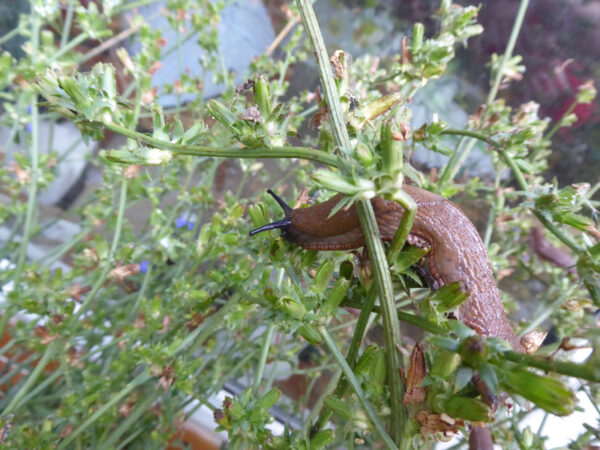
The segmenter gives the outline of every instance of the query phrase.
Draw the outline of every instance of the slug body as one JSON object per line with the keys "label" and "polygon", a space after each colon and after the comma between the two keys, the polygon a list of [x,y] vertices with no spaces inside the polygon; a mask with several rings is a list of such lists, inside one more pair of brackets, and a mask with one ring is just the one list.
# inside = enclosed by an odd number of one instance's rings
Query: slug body
{"label": "slug body", "polygon": [[[485,247],[475,227],[455,204],[435,194],[413,186],[406,185],[402,188],[413,198],[418,207],[413,227],[408,237],[408,243],[421,248],[430,248],[430,253],[421,261],[420,268],[423,276],[433,290],[450,283],[461,282],[464,290],[470,292],[470,297],[459,308],[459,320],[483,336],[499,337],[509,342],[516,351],[524,351],[507,319]],[[324,202],[311,207],[292,209],[269,190],[285,211],[285,219],[252,231],[251,235],[270,229],[279,228],[284,238],[307,249],[320,251],[354,249],[365,245],[365,239],[362,233],[357,212],[354,205],[329,217],[330,212],[343,197],[339,194]],[[377,221],[381,237],[384,241],[392,241],[405,211],[399,203],[374,197],[371,201]]]}

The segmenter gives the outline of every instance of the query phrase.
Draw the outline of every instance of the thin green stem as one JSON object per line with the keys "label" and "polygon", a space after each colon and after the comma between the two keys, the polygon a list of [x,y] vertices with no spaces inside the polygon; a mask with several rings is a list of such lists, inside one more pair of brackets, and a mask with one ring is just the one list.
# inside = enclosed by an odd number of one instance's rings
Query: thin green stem
{"label": "thin green stem", "polygon": [[398,448],[387,433],[384,426],[367,400],[364,392],[361,387],[359,382],[352,370],[341,353],[332,337],[324,327],[320,327],[319,330],[323,341],[336,360],[345,376],[352,387],[359,401],[372,423],[376,432],[390,450]]}
{"label": "thin green stem", "polygon": [[[32,232],[37,201],[37,186],[39,174],[38,166],[39,162],[39,110],[37,104],[37,94],[31,94],[32,134],[32,140],[30,152],[31,162],[31,178],[28,191],[28,199],[25,222],[15,271],[13,280],[15,288],[18,289],[20,278],[24,269],[30,237]],[[37,60],[39,43],[40,19],[33,6],[31,8],[32,34],[31,38],[32,54],[31,56],[32,64],[35,65]]]}
{"label": "thin green stem", "polygon": [[[502,55],[499,67],[487,97],[486,104],[488,105],[492,103],[496,97],[507,63],[511,59],[518,35],[520,31],[526,11],[528,6],[529,0],[521,0],[519,7],[504,54]],[[455,177],[465,160],[472,150],[476,141],[473,139],[467,140],[463,138],[459,142],[455,151],[446,165],[441,172],[439,180],[439,185],[443,187]],[[494,145],[484,136],[484,141],[490,145]],[[479,139],[483,136],[473,135],[474,138]],[[468,136],[468,134],[462,133],[463,136]],[[460,134],[458,133],[445,133],[448,134]]]}
{"label": "thin green stem", "polygon": [[546,135],[545,138],[546,139],[550,140],[555,133],[561,128],[566,125],[562,125],[562,120],[574,111],[574,110],[578,104],[575,100],[569,107],[558,121]]}
{"label": "thin green stem", "polygon": [[0,38],[0,45],[2,45],[10,40],[21,32],[21,30],[17,25],[17,27],[13,29],[9,32]]}
{"label": "thin green stem", "polygon": [[113,257],[118,246],[123,225],[124,215],[126,205],[127,191],[127,179],[123,177],[121,184],[117,217],[113,239],[110,250],[102,271],[85,300],[77,312],[73,317],[73,323],[75,323],[88,308],[104,283],[105,282],[109,272],[113,266]]}
{"label": "thin green stem", "polygon": [[69,0],[68,3],[67,10],[63,27],[62,32],[60,46],[61,50],[66,45],[70,34],[74,10],[74,0]]}
{"label": "thin green stem", "polygon": [[119,14],[125,11],[134,9],[149,5],[150,4],[157,2],[157,0],[136,0],[138,1],[133,1],[117,6],[113,9],[113,15]]}
{"label": "thin green stem", "polygon": [[504,202],[504,193],[497,193],[500,186],[500,175],[496,173],[494,181],[494,188],[492,192],[493,199],[491,207],[489,212],[483,241],[486,248],[490,247],[489,246],[494,229],[495,220],[498,212],[501,210],[501,206]]}
{"label": "thin green stem", "polygon": [[5,417],[9,414],[13,413],[21,404],[22,400],[36,382],[43,372],[50,360],[54,355],[59,346],[60,340],[57,339],[49,345],[35,368],[4,410],[1,415]]}
{"label": "thin green stem", "polygon": [[309,148],[288,146],[282,147],[261,147],[253,148],[223,147],[219,148],[203,146],[196,146],[177,144],[161,140],[145,134],[134,131],[113,123],[105,124],[106,129],[157,148],[169,150],[178,155],[204,156],[230,158],[298,158],[318,162],[333,167],[337,167],[339,163],[336,156],[317,150]]}
{"label": "thin green stem", "polygon": [[529,187],[524,177],[522,172],[515,162],[511,156],[504,152],[500,151],[499,154],[500,156],[511,169],[514,177],[519,185],[523,191],[527,192],[529,191]]}
{"label": "thin green stem", "polygon": [[484,134],[483,133],[471,130],[457,129],[452,128],[448,128],[441,131],[440,134],[445,135],[456,135],[474,138],[478,140],[482,141],[496,149],[501,149],[501,144],[495,141]]}
{"label": "thin green stem", "polygon": [[495,78],[487,98],[487,104],[489,104],[495,99],[501,83],[504,72],[509,61],[511,59],[518,35],[522,26],[526,11],[530,0],[521,0],[519,7],[504,54],[503,55]]}
{"label": "thin green stem", "polygon": [[56,61],[61,57],[66,54],[74,48],[81,44],[89,38],[88,33],[84,31],[60,48],[57,52],[53,54],[49,57],[48,62],[49,63]]}
{"label": "thin green stem", "polygon": [[272,322],[270,322],[264,335],[264,340],[258,365],[256,369],[252,392],[254,396],[258,395],[260,386],[271,343],[273,335],[275,328],[275,324]]}
{"label": "thin green stem", "polygon": [[[377,296],[377,291],[373,285],[368,291],[366,301],[360,305],[360,315],[354,329],[352,340],[346,355],[346,360],[350,368],[354,369],[362,341],[366,331],[371,313],[374,309]],[[332,411],[325,409],[321,413],[317,421],[310,432],[313,434],[323,429],[332,416]],[[341,378],[334,394],[337,397],[343,397],[347,390],[348,386],[346,378]]]}
{"label": "thin green stem", "polygon": [[339,100],[337,88],[334,80],[330,61],[314,10],[312,6],[312,2],[308,0],[295,0],[298,7],[303,24],[316,57],[320,79],[331,119],[333,134],[337,145],[346,149],[350,149],[350,140],[343,117],[343,112]]}

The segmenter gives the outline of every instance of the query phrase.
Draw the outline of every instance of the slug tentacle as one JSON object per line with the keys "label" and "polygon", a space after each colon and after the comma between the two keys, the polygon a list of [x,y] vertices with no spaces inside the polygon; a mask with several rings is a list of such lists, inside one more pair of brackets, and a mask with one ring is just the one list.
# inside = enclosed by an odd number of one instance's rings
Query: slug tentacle
{"label": "slug tentacle", "polygon": [[281,219],[283,220],[276,221],[258,228],[251,231],[250,230],[249,236],[253,236],[258,233],[269,230],[276,229],[282,229],[282,230],[291,225],[291,220],[289,219]]}
{"label": "slug tentacle", "polygon": [[261,232],[270,230],[275,229],[280,229],[282,237],[286,237],[286,232],[292,224],[292,221],[290,217],[293,210],[287,203],[271,190],[269,188],[267,191],[277,202],[283,210],[285,215],[284,219],[277,221],[271,223],[250,231],[249,235],[253,236]]}
{"label": "slug tentacle", "polygon": [[292,209],[288,204],[270,189],[266,190],[277,202],[280,205],[283,210],[286,217],[291,213]]}

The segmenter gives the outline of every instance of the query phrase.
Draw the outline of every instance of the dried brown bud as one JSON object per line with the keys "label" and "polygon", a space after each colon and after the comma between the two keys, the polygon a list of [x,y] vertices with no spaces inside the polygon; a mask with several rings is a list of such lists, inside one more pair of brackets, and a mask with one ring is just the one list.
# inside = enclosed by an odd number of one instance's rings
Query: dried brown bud
{"label": "dried brown bud", "polygon": [[413,403],[421,403],[425,400],[427,389],[421,385],[426,374],[426,365],[422,346],[418,343],[413,349],[410,358],[406,379],[407,388],[404,400],[405,405]]}

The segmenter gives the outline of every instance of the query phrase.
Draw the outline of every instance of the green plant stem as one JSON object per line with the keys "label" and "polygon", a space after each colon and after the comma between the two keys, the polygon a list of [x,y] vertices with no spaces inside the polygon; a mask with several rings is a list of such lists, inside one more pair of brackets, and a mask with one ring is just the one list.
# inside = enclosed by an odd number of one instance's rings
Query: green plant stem
{"label": "green plant stem", "polygon": [[13,413],[20,405],[21,401],[33,386],[43,372],[50,360],[54,355],[59,346],[60,340],[57,339],[49,344],[42,357],[35,368],[4,410],[1,415],[5,417],[9,414]]}
{"label": "green plant stem", "polygon": [[461,129],[448,128],[443,130],[438,134],[445,135],[455,135],[474,138],[474,139],[482,141],[491,146],[495,149],[500,149],[502,145],[484,134],[480,132],[471,130]]}
{"label": "green plant stem", "polygon": [[334,340],[325,328],[321,326],[319,330],[324,343],[331,352],[336,360],[345,376],[352,387],[361,405],[367,414],[373,425],[376,432],[389,449],[397,449],[397,447],[385,430],[384,426],[367,400],[358,380],[344,357],[339,350]]}
{"label": "green plant stem", "polygon": [[[372,264],[375,283],[382,307],[382,316],[384,328],[385,344],[391,399],[391,428],[394,442],[401,446],[403,432],[407,423],[406,412],[402,402],[403,394],[403,385],[400,379],[399,371],[401,364],[397,349],[401,338],[395,306],[391,279],[383,245],[379,235],[379,231],[370,201],[366,200],[360,200],[355,203]],[[321,84],[328,107],[334,136],[337,145],[340,149],[349,150],[351,145],[331,68],[330,62],[314,11],[310,0],[296,0],[297,5],[308,37],[311,43],[317,62]]]}
{"label": "green plant stem", "polygon": [[257,368],[256,369],[252,392],[254,396],[258,395],[264,370],[268,355],[270,346],[275,328],[274,322],[270,322],[264,335],[264,340],[260,357]]}
{"label": "green plant stem", "polygon": [[67,10],[61,36],[60,48],[64,48],[67,43],[70,34],[72,21],[74,10],[74,0],[69,0],[68,3]]}
{"label": "green plant stem", "polygon": [[134,131],[113,123],[105,124],[106,129],[157,148],[168,150],[178,155],[204,156],[230,158],[298,158],[317,162],[328,165],[332,167],[337,167],[339,163],[336,156],[317,150],[304,147],[284,146],[286,147],[262,147],[252,148],[224,147],[220,148],[203,146],[196,146],[177,144],[162,140]]}
{"label": "green plant stem", "polygon": [[141,402],[137,403],[134,408],[126,418],[126,419],[122,421],[116,429],[108,428],[100,442],[101,444],[99,450],[109,449],[114,448],[115,443],[120,442],[121,436],[128,431],[136,428],[136,422],[142,415],[148,411],[148,409],[152,404],[160,395],[160,391],[154,390],[146,395]]}
{"label": "green plant stem", "polygon": [[[375,307],[375,301],[377,297],[375,287],[371,285],[368,291],[366,300],[364,304],[360,304],[360,315],[354,329],[352,340],[346,355],[346,360],[350,368],[354,368],[363,338],[366,331],[370,316]],[[321,412],[317,421],[310,432],[314,434],[323,429],[334,413],[328,409],[326,409]],[[342,377],[339,382],[334,394],[339,399],[345,395],[348,386],[347,379]]]}
{"label": "green plant stem", "polygon": [[504,195],[502,191],[499,195],[498,190],[500,186],[500,175],[496,173],[494,181],[494,192],[492,204],[490,208],[483,241],[486,248],[488,248],[490,243],[494,228],[495,220],[499,211],[500,211],[501,207],[500,205],[504,203]]}
{"label": "green plant stem", "polygon": [[528,8],[529,0],[521,0],[519,6],[507,45],[493,83],[487,98],[487,104],[489,104],[495,99],[501,83],[507,63],[510,61],[516,42],[518,36],[521,29],[527,8]]}
{"label": "green plant stem", "polygon": [[78,35],[73,39],[60,48],[57,52],[50,56],[48,63],[56,61],[61,57],[82,43],[89,38],[87,32],[83,32]]}
{"label": "green plant stem", "polygon": [[541,223],[553,234],[562,242],[566,245],[578,255],[585,253],[585,249],[580,246],[576,243],[565,233],[561,230],[556,227],[554,223],[550,222],[540,211],[533,210],[534,214]]}
{"label": "green plant stem", "polygon": [[[499,67],[487,97],[486,104],[489,105],[494,101],[498,92],[507,63],[510,61],[523,21],[528,6],[529,0],[521,0],[519,7],[504,54],[502,55]],[[439,185],[443,186],[452,180],[460,168],[475,145],[475,139],[467,140],[464,138],[459,141],[458,146],[448,162],[440,174]],[[480,137],[472,136],[478,139]],[[468,136],[466,133],[462,135]]]}
{"label": "green plant stem", "polygon": [[[25,266],[28,246],[33,227],[34,217],[37,201],[37,185],[39,173],[38,167],[39,161],[39,110],[37,104],[37,95],[33,92],[31,95],[32,135],[32,140],[30,152],[31,162],[31,178],[28,191],[28,199],[25,222],[17,260],[16,268],[13,279],[15,289],[19,289],[19,281]],[[32,51],[31,60],[34,66],[37,60],[39,43],[40,19],[33,6],[31,8],[32,33],[31,38],[31,47]]]}
{"label": "green plant stem", "polygon": [[149,5],[156,2],[156,0],[138,0],[136,1],[131,1],[127,3],[116,6],[112,11],[113,15],[119,14],[125,11]]}
{"label": "green plant stem", "polygon": [[[403,404],[404,387],[400,377],[400,370],[401,365],[397,348],[401,342],[401,337],[398,318],[396,310],[390,274],[384,249],[379,235],[377,222],[373,211],[370,202],[359,201],[357,205],[357,209],[362,228],[363,228],[367,246],[373,267],[374,282],[380,301],[382,318],[384,330],[384,340],[388,370],[388,382],[390,387],[392,416],[391,424],[392,434],[395,443],[402,448],[402,436],[407,420],[407,414]],[[366,230],[372,231],[366,234]]]}
{"label": "green plant stem", "polygon": [[117,217],[113,239],[109,253],[101,273],[86,298],[77,312],[73,317],[73,323],[77,322],[79,318],[89,307],[106,280],[109,273],[113,265],[113,257],[118,246],[123,225],[124,213],[126,208],[127,190],[127,179],[123,177],[121,184]]}
{"label": "green plant stem", "polygon": [[324,96],[329,110],[334,138],[337,145],[345,149],[350,149],[350,141],[343,117],[343,111],[339,100],[337,87],[334,80],[331,65],[315,13],[310,0],[295,0],[307,35],[315,54],[316,59]]}
{"label": "green plant stem", "polygon": [[591,364],[579,364],[563,361],[552,360],[546,357],[523,354],[515,351],[507,351],[503,354],[505,359],[520,364],[522,364],[549,372],[553,372],[598,383],[600,380],[600,371]]}
{"label": "green plant stem", "polygon": [[9,32],[0,38],[0,45],[2,45],[10,40],[21,32],[21,30],[17,25],[17,27],[13,29]]}
{"label": "green plant stem", "polygon": [[[538,211],[534,209],[533,212],[543,225],[560,240],[577,254],[581,254],[586,251],[577,244],[568,236],[556,227],[553,223],[548,220]],[[520,188],[525,192],[529,192],[529,187],[524,177],[522,172],[511,156],[499,150],[498,154],[510,168]],[[441,134],[450,134],[468,136],[482,141],[497,149],[502,145],[480,133],[468,130],[447,129],[442,131]]]}
{"label": "green plant stem", "polygon": [[567,126],[562,124],[562,120],[574,111],[574,110],[579,103],[575,100],[569,107],[558,121],[546,135],[545,138],[546,139],[550,140],[557,131],[561,128],[565,126]]}

